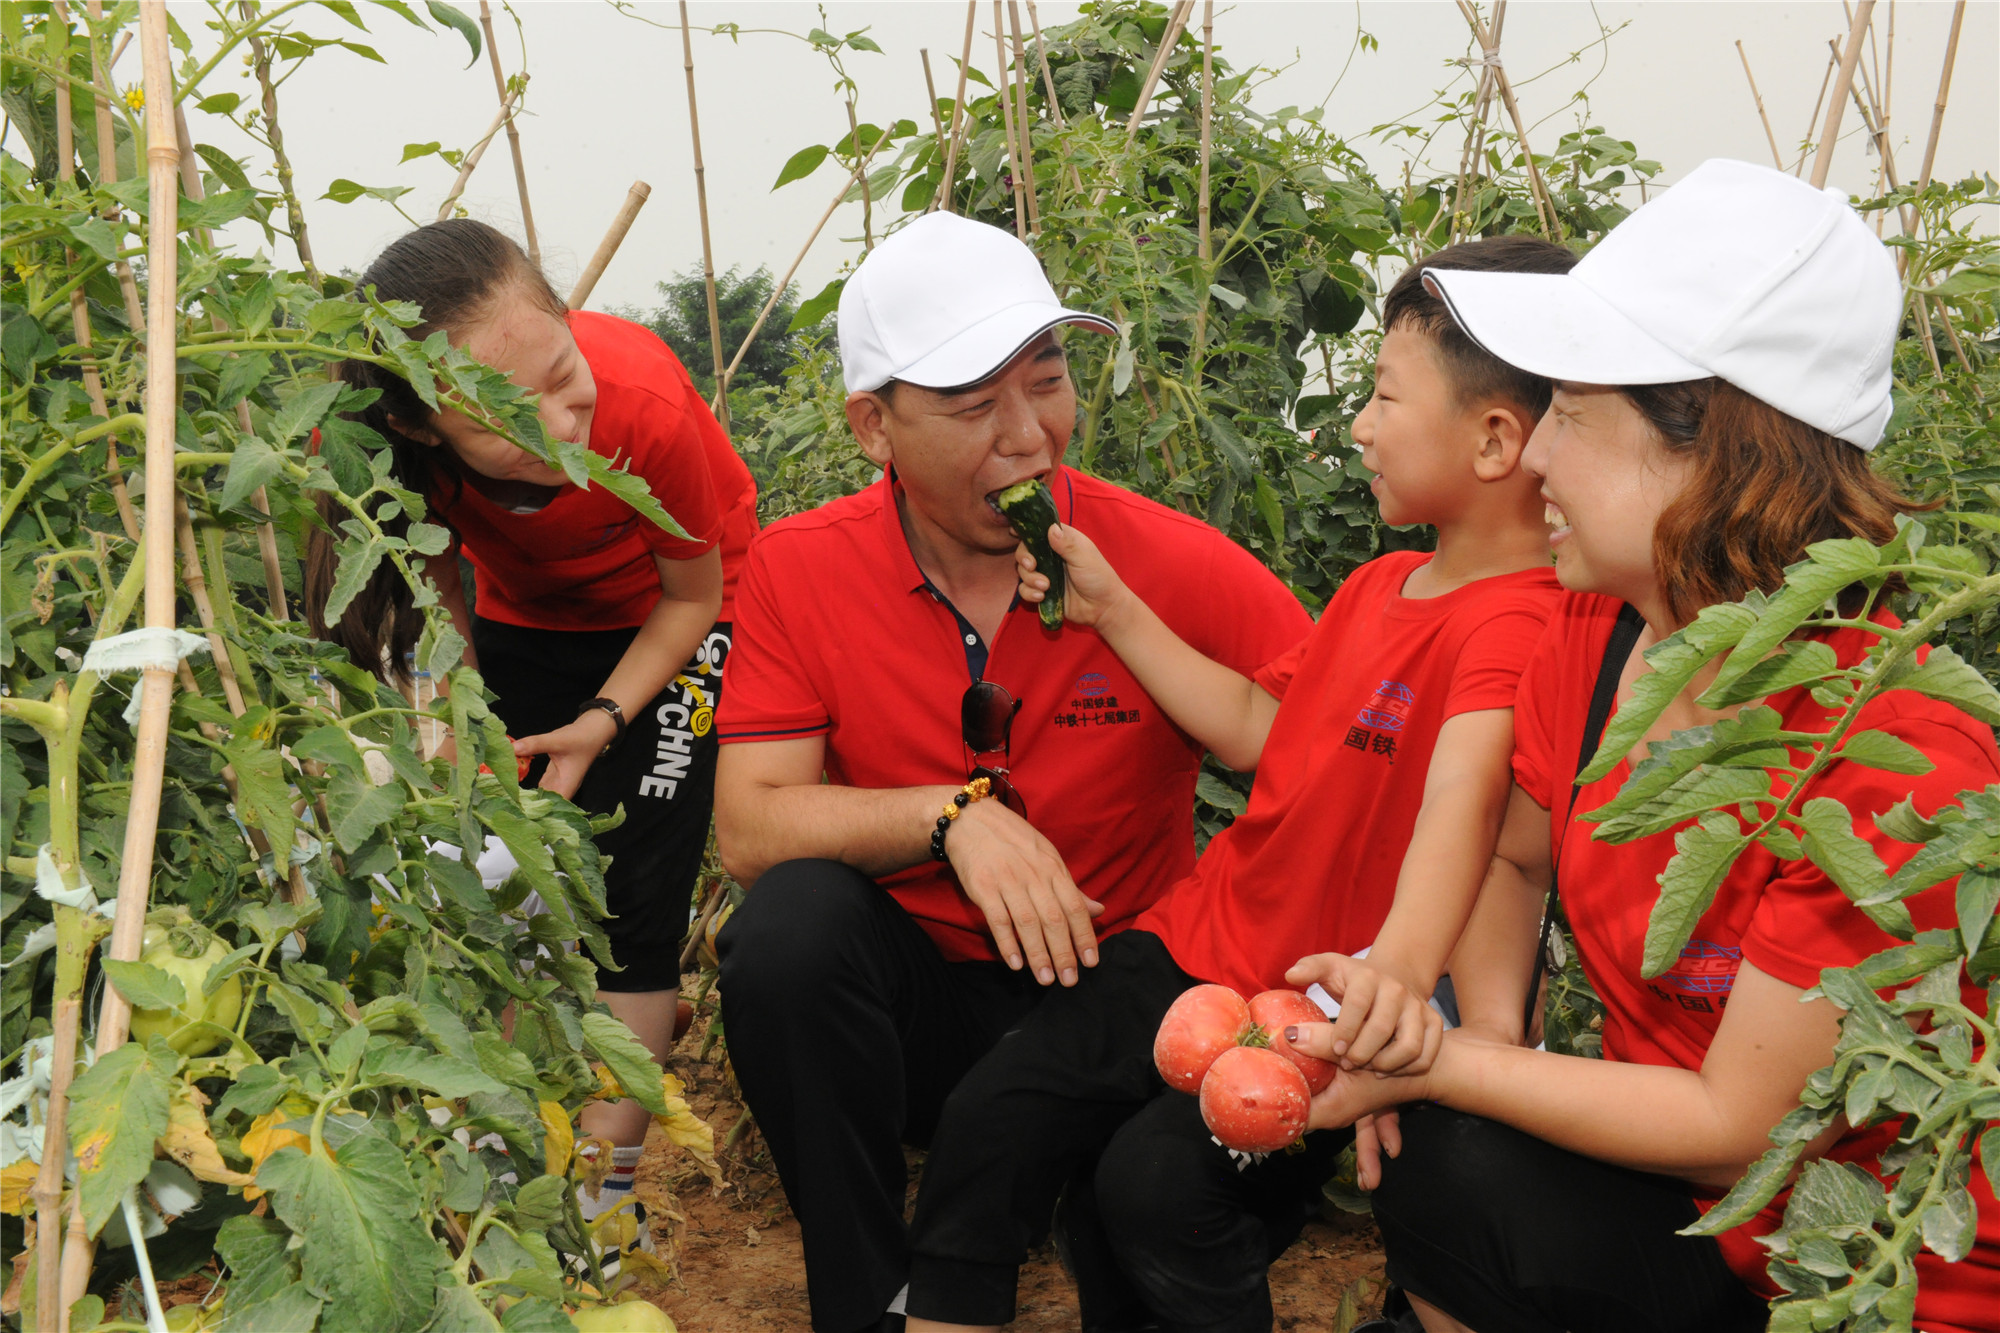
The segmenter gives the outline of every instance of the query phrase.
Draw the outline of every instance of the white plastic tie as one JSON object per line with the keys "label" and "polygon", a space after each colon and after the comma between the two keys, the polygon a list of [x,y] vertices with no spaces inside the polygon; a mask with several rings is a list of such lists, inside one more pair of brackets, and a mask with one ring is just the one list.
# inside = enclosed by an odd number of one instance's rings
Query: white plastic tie
{"label": "white plastic tie", "polygon": [[[94,641],[86,652],[81,669],[105,676],[126,671],[173,670],[189,654],[208,650],[208,641],[202,636],[168,627],[146,627]],[[122,716],[128,725],[137,725],[142,696],[135,690]]]}
{"label": "white plastic tie", "polygon": [[36,859],[36,890],[39,896],[53,903],[87,911],[96,908],[97,899],[79,870],[77,887],[73,889],[68,887],[54,861],[50,844],[44,843],[38,849]]}

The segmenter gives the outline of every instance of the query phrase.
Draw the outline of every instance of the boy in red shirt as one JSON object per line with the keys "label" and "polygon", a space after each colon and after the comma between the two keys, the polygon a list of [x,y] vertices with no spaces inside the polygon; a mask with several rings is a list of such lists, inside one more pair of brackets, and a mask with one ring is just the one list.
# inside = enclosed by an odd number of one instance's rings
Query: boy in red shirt
{"label": "boy in red shirt", "polygon": [[[1336,1034],[1346,1065],[1386,1071],[1427,1065],[1442,1031],[1428,1000],[1472,907],[1509,794],[1515,684],[1557,598],[1537,480],[1519,468],[1520,454],[1549,400],[1550,383],[1505,366],[1467,339],[1421,282],[1426,267],[1561,274],[1575,261],[1566,249],[1523,237],[1452,246],[1408,270],[1385,300],[1375,393],[1353,428],[1386,522],[1436,526],[1437,552],[1386,554],[1349,576],[1308,638],[1249,678],[1184,643],[1129,589],[1082,531],[1057,524],[1049,538],[1068,564],[1065,622],[1095,628],[1168,715],[1227,765],[1257,773],[1247,812],[1214,840],[1192,874],[1103,948],[1099,966],[1074,989],[1051,997],[964,1078],[945,1106],[913,1217],[909,1330],[996,1325],[1012,1319],[1018,1264],[1056,1209],[1059,1242],[1079,1283],[1084,1327],[1269,1329],[1268,1265],[1313,1213],[1346,1133],[1313,1133],[1298,1150],[1253,1160],[1213,1141],[1192,1097],[1169,1090],[1152,1065],[1151,1041],[1171,1001],[1197,982],[1222,982],[1248,995],[1285,984],[1286,971],[1308,952],[1369,953],[1331,980],[1343,1005]],[[1048,584],[1021,552],[1023,600],[1037,601]]]}

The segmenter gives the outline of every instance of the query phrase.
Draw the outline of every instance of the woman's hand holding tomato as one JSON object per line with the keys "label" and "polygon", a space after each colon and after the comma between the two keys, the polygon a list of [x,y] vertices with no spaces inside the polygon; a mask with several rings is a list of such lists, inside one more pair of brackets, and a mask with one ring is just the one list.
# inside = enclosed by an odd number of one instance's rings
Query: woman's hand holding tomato
{"label": "woman's hand holding tomato", "polygon": [[1350,1070],[1365,1068],[1380,1073],[1420,1074],[1429,1068],[1439,1049],[1444,1030],[1441,1015],[1408,983],[1371,961],[1328,952],[1302,959],[1286,973],[1287,983],[1302,989],[1318,982],[1342,1007],[1325,1052],[1313,1052]]}
{"label": "woman's hand holding tomato", "polygon": [[601,709],[591,709],[568,725],[547,733],[515,740],[512,746],[517,759],[524,762],[536,754],[547,756],[548,762],[539,784],[542,789],[572,800],[590,766],[617,734],[616,723]]}

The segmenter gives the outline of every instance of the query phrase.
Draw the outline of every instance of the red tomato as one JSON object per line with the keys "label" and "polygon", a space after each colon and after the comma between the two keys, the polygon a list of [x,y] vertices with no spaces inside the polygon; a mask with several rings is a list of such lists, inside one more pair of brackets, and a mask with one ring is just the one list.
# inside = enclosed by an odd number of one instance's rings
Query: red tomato
{"label": "red tomato", "polygon": [[1289,1059],[1275,1051],[1257,1047],[1233,1047],[1216,1056],[1200,1088],[1200,1104],[1204,1122],[1225,1146],[1242,1151],[1271,1152],[1286,1148],[1306,1131],[1310,1093],[1304,1077]]}
{"label": "red tomato", "polygon": [[1282,989],[1263,992],[1251,999],[1248,1006],[1252,1019],[1264,1032],[1270,1048],[1282,1055],[1299,1069],[1312,1093],[1317,1094],[1330,1084],[1337,1070],[1336,1064],[1298,1051],[1283,1037],[1286,1026],[1304,1023],[1325,1023],[1328,1017],[1310,998],[1300,992]]}
{"label": "red tomato", "polygon": [[1250,1010],[1241,996],[1228,986],[1204,984],[1185,991],[1167,1011],[1156,1037],[1153,1054],[1158,1071],[1170,1086],[1187,1093],[1198,1093],[1211,1063],[1246,1037],[1252,1025]]}

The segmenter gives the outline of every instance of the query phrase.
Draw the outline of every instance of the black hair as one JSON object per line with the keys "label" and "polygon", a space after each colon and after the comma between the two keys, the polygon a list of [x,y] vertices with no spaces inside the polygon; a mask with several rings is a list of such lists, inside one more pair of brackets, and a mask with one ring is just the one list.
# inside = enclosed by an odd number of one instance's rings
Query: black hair
{"label": "black hair", "polygon": [[1459,406],[1468,407],[1499,398],[1529,411],[1536,421],[1546,412],[1552,397],[1553,382],[1503,362],[1477,345],[1455,321],[1444,302],[1425,287],[1422,276],[1430,269],[1551,274],[1567,274],[1578,258],[1562,245],[1531,236],[1513,235],[1467,241],[1441,249],[1412,265],[1395,281],[1383,303],[1381,324],[1385,332],[1401,327],[1421,333],[1428,339]]}
{"label": "black hair", "polygon": [[[470,218],[439,221],[408,233],[383,250],[354,284],[359,292],[372,288],[378,300],[419,305],[423,320],[407,333],[420,340],[439,330],[460,332],[484,319],[497,302],[515,290],[558,319],[567,316],[567,305],[518,244],[490,225]],[[336,573],[335,533],[345,512],[332,495],[319,496],[320,523],[310,533],[304,563],[306,619],[317,635],[341,646],[358,666],[384,679],[407,679],[406,657],[421,634],[423,622],[411,590],[391,563],[383,562],[334,626],[324,624],[324,612]],[[379,398],[351,417],[389,441],[396,484],[431,501],[442,489],[454,493],[463,480],[453,454],[411,438],[397,423],[421,424],[433,415],[405,378],[374,363],[351,358],[337,366],[336,378],[352,388],[379,390]],[[394,525],[399,532],[408,520],[400,517]]]}

